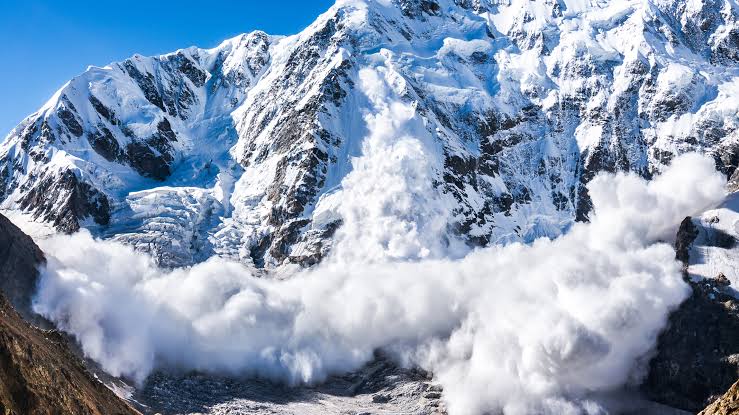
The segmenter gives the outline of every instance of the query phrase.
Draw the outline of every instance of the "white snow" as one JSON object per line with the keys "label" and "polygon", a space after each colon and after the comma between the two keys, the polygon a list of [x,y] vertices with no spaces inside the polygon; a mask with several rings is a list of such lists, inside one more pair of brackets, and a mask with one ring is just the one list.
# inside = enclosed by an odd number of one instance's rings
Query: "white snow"
{"label": "white snow", "polygon": [[[710,59],[711,48],[737,27],[736,8],[727,1],[716,15],[723,23],[700,50],[675,35],[660,13],[675,13],[676,0],[478,1],[487,11],[475,12],[452,0],[440,0],[437,15],[405,16],[393,0],[340,0],[303,32],[286,38],[255,32],[228,39],[214,49],[189,48],[157,57],[134,56],[129,63],[173,97],[188,87],[190,106],[173,115],[151,102],[146,90],[119,64],[91,68],[65,85],[0,144],[0,160],[9,160],[15,185],[0,206],[57,257],[48,270],[38,307],[80,338],[87,353],[114,373],[142,377],[163,361],[191,368],[257,374],[294,382],[312,382],[334,372],[354,369],[369,359],[376,347],[391,348],[409,361],[434,370],[445,384],[453,412],[463,413],[497,409],[525,413],[544,408],[556,413],[581,410],[589,391],[619,387],[627,381],[636,360],[649,350],[666,314],[685,294],[669,247],[658,244],[685,215],[704,210],[717,199],[716,178],[700,160],[670,170],[670,179],[647,184],[632,176],[600,177],[590,186],[598,215],[591,225],[574,224],[583,158],[597,148],[611,150],[632,170],[654,175],[668,168],[666,160],[694,150],[709,153],[739,142],[739,69]],[[84,222],[103,243],[85,234],[48,239],[50,228],[17,211],[24,191],[45,173],[71,170],[112,199],[112,220],[107,228]],[[57,111],[70,105],[84,130],[107,127],[120,147],[153,134],[165,118],[177,134],[172,175],[162,182],[144,178],[126,164],[107,161],[83,138],[72,137]],[[257,279],[251,250],[283,229],[272,216],[289,208],[288,198],[306,187],[318,175],[314,194],[291,220],[306,221],[288,255],[310,256],[319,244],[334,262],[307,272],[267,251],[262,258],[273,279]],[[724,272],[737,285],[737,249],[699,248],[690,272],[698,279]],[[701,223],[738,236],[739,207],[734,199],[701,217]],[[55,141],[24,148],[23,134],[43,125],[58,133]],[[476,166],[475,174],[446,182],[454,160]],[[205,85],[197,86],[175,62],[182,57],[205,75]],[[316,148],[329,160],[312,170],[300,163]],[[115,113],[116,123],[105,119],[88,101],[91,94]],[[461,239],[466,235],[488,240],[491,246],[473,252]],[[119,243],[152,255],[162,266],[187,267],[166,272]],[[690,0],[684,13],[703,13],[706,3]],[[342,225],[332,238],[313,237],[338,223]],[[83,247],[96,255],[83,257],[69,247]],[[320,107],[315,118],[300,118],[315,105]],[[491,201],[508,197],[511,205],[504,209]],[[453,229],[468,225],[462,236]]]}
{"label": "white snow", "polygon": [[[570,0],[556,2],[530,1],[480,2],[490,10],[479,15],[448,0],[439,0],[440,14],[417,19],[404,16],[393,1],[341,0],[298,35],[282,37],[256,32],[237,36],[210,50],[190,48],[153,58],[136,56],[130,62],[165,88],[185,84],[193,91],[192,105],[178,117],[170,116],[148,100],[144,92],[119,64],[91,68],[62,87],[37,115],[56,130],[62,124],[55,112],[65,97],[73,104],[85,130],[100,124],[110,129],[121,147],[131,141],[122,130],[100,117],[86,99],[92,93],[135,135],[144,138],[156,132],[158,122],[168,118],[177,137],[173,175],[162,183],[143,178],[127,166],[106,161],[83,139],[64,136],[64,142],[49,143],[53,163],[35,163],[18,143],[25,128],[17,128],[0,146],[0,157],[12,158],[25,168],[19,183],[27,183],[47,169],[72,168],[113,199],[112,227],[100,235],[114,238],[121,231],[134,246],[150,246],[157,252],[168,249],[167,235],[154,235],[149,219],[141,220],[146,200],[133,197],[134,192],[176,188],[210,196],[202,205],[189,203],[179,196],[166,199],[170,209],[211,217],[198,228],[178,221],[177,238],[208,240],[209,252],[250,263],[249,248],[277,230],[267,222],[272,210],[282,208],[285,198],[269,200],[268,190],[275,185],[290,193],[305,183],[306,170],[293,166],[279,173],[280,162],[318,148],[330,156],[321,187],[299,217],[314,221],[304,229],[317,231],[339,219],[345,181],[359,176],[351,171],[366,162],[367,146],[373,135],[368,132],[378,99],[413,108],[411,138],[425,155],[425,180],[443,182],[445,154],[467,159],[479,157],[481,141],[524,141],[504,148],[498,156],[501,173],[478,176],[478,186],[463,184],[460,202],[438,186],[426,187],[423,192],[446,192],[441,203],[447,224],[483,216],[482,223],[473,225],[468,234],[487,237],[493,242],[530,241],[539,236],[555,237],[572,225],[574,210],[571,188],[578,186],[578,157],[597,146],[614,147],[613,127],[602,120],[605,115],[615,113],[643,81],[629,70],[640,62],[656,67],[654,92],[640,92],[639,112],[659,111],[660,105],[679,99],[687,104],[673,115],[638,127],[643,135],[628,136],[626,157],[630,168],[659,171],[664,166],[651,150],[655,148],[676,155],[688,151],[713,149],[714,143],[685,144],[688,139],[701,134],[706,123],[737,127],[739,74],[735,69],[714,64],[680,44],[666,47],[667,41],[651,29],[659,10],[671,7],[672,2]],[[347,63],[351,68],[340,87],[347,95],[337,104],[327,102],[315,123],[332,135],[330,144],[315,139],[297,142],[277,150],[274,140],[280,129],[321,94],[328,76]],[[530,106],[541,106],[541,118],[528,120],[508,131],[494,131],[492,137],[474,137],[476,127],[462,118],[485,120],[489,113],[516,119]],[[386,68],[389,96],[372,98],[361,85],[360,72],[377,67]],[[513,204],[508,213],[483,213],[490,198],[525,189],[532,197],[530,202]],[[184,74],[166,68],[182,56],[206,74],[206,84],[197,88]],[[341,22],[327,49],[311,43],[332,22]],[[297,76],[292,58],[316,52],[319,59]],[[183,245],[170,255],[179,258],[204,258]],[[15,209],[21,195],[20,186],[1,205]],[[557,209],[551,194],[568,195],[568,204]],[[563,104],[582,101],[579,113],[568,113]],[[685,13],[698,13],[705,5],[693,1]],[[727,143],[739,140],[735,133],[722,139]],[[419,191],[414,192],[422,200],[436,199]],[[267,267],[282,265],[268,258]],[[734,12],[723,8],[724,20]],[[546,120],[559,120],[559,124],[547,125]],[[283,113],[292,106],[297,113]]]}
{"label": "white snow", "polygon": [[[377,261],[373,248],[345,257],[346,249],[370,247],[386,236],[350,223],[333,258],[311,271],[304,271],[285,281],[258,277],[242,265],[215,258],[191,268],[168,271],[157,268],[151,258],[120,244],[95,240],[86,232],[39,241],[50,261],[43,274],[34,309],[78,338],[86,355],[100,362],[107,372],[143,380],[154,368],[172,365],[184,369],[265,377],[294,384],[322,381],[329,374],[355,370],[373,358],[373,352],[381,348],[403,362],[417,364],[433,372],[443,387],[450,414],[472,414],[501,411],[512,414],[541,413],[546,414],[603,412],[592,393],[614,390],[642,376],[640,361],[652,348],[670,310],[684,299],[688,291],[670,245],[658,242],[674,234],[679,219],[721,201],[725,181],[708,158],[692,155],[678,159],[664,175],[650,182],[632,175],[600,176],[589,185],[597,211],[590,224],[576,224],[568,234],[556,240],[541,239],[530,245],[515,244],[485,248],[458,260],[417,260],[416,235],[428,236],[420,227],[405,226],[401,252],[390,249],[389,261]],[[391,206],[401,220],[420,208],[402,203]],[[371,216],[352,219],[369,226],[382,227],[386,217]],[[367,74],[368,82],[382,82],[377,73]],[[409,261],[398,261],[394,253],[406,254]]]}

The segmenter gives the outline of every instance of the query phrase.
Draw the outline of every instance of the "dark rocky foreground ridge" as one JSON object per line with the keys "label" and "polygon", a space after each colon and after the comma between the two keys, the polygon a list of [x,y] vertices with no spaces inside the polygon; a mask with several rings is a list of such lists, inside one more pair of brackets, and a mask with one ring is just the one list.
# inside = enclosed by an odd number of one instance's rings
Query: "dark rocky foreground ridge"
{"label": "dark rocky foreground ridge", "polygon": [[44,256],[31,238],[24,234],[6,218],[0,214],[0,415],[35,415],[68,414],[93,415],[133,415],[138,413],[100,382],[91,376],[85,367],[83,361],[73,353],[66,337],[55,331],[45,331],[31,325],[24,317],[36,322],[41,319],[32,315],[30,302],[38,275],[37,266],[43,262]]}
{"label": "dark rocky foreground ridge", "polygon": [[723,293],[720,279],[691,283],[693,293],[670,318],[669,327],[660,337],[657,356],[651,362],[649,375],[644,386],[650,398],[668,405],[690,411],[697,412],[721,395],[739,378],[739,302],[734,298]]}

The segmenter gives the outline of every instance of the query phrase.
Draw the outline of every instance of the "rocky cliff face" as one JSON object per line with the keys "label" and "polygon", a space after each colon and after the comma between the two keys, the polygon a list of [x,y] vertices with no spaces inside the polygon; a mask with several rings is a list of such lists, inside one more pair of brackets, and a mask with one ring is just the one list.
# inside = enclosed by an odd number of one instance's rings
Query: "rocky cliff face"
{"label": "rocky cliff face", "polygon": [[0,293],[0,414],[11,415],[78,414],[83,415],[132,415],[138,413],[117,397],[99,381],[88,374],[81,360],[74,355],[68,347],[66,338],[57,332],[40,330],[30,325],[18,315],[8,301]]}
{"label": "rocky cliff face", "polygon": [[29,236],[25,234],[4,216],[0,214],[0,291],[16,310],[25,318],[30,321],[39,319],[34,314],[31,308],[31,298],[35,292],[39,272],[37,267],[43,264],[45,260],[42,252]]}
{"label": "rocky cliff face", "polygon": [[739,301],[727,293],[720,281],[710,280],[692,284],[693,294],[670,318],[668,329],[661,335],[656,356],[651,362],[649,375],[644,385],[651,398],[671,406],[694,412],[699,411],[726,391],[739,377],[739,340],[736,335],[739,325]]}
{"label": "rocky cliff face", "polygon": [[[33,294],[38,273],[37,268],[44,260],[43,254],[30,238],[9,222],[4,216],[0,215],[0,415],[36,415],[59,414],[102,415],[132,415],[137,413],[100,382],[89,374],[81,361],[70,349],[66,337],[56,331],[44,331],[32,326],[24,318],[37,321],[30,308],[30,301]],[[15,309],[22,311],[23,317]]]}
{"label": "rocky cliff face", "polygon": [[[713,155],[719,168],[731,177],[739,160],[738,112],[739,10],[732,0],[571,1],[477,0],[341,0],[300,34],[281,38],[256,32],[231,39],[211,50],[192,48],[157,57],[136,57],[101,68],[91,68],[64,86],[47,104],[20,124],[0,146],[0,196],[3,208],[22,209],[68,233],[85,226],[104,237],[119,239],[156,255],[164,265],[186,265],[216,254],[267,268],[292,263],[309,266],[325,256],[347,213],[346,178],[353,171],[365,176],[382,169],[370,163],[370,155],[385,154],[399,166],[421,162],[425,186],[417,186],[410,174],[399,180],[413,200],[432,200],[445,213],[446,234],[471,246],[557,235],[576,220],[586,220],[591,207],[584,186],[597,172],[630,170],[649,178],[680,153],[699,150]],[[386,126],[394,133],[378,147],[372,144],[372,136]],[[403,138],[418,145],[413,154],[393,152]]]}
{"label": "rocky cliff face", "polygon": [[736,242],[733,236],[716,229],[705,228],[691,218],[686,218],[679,230],[676,240],[677,258],[685,264],[685,276],[692,289],[692,295],[670,317],[667,329],[660,336],[656,356],[651,360],[649,375],[643,386],[651,399],[695,413],[713,401],[727,390],[739,377],[739,319],[739,302],[728,278],[722,273],[713,278],[697,278],[689,273],[691,260],[690,254],[702,246],[720,247],[724,249],[732,248]]}

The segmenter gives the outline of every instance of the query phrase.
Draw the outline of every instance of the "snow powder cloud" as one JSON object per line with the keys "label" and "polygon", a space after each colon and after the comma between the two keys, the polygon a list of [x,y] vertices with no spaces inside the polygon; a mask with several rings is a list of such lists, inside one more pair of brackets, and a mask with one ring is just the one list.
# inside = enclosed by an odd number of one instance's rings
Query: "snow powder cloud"
{"label": "snow powder cloud", "polygon": [[[443,386],[450,414],[472,414],[502,410],[505,414],[599,412],[598,405],[585,399],[590,393],[615,389],[640,378],[639,362],[652,349],[668,315],[688,294],[672,246],[659,241],[670,240],[682,218],[716,204],[724,197],[724,180],[710,159],[696,155],[679,156],[663,174],[650,182],[633,175],[599,175],[588,186],[596,210],[589,224],[575,224],[567,234],[555,240],[541,239],[530,245],[516,244],[479,249],[459,259],[432,259],[456,250],[453,242],[443,242],[448,215],[427,184],[434,175],[435,161],[419,156],[430,143],[414,130],[413,107],[398,101],[383,101],[367,93],[375,115],[366,115],[370,131],[363,153],[343,185],[345,206],[339,209],[345,220],[332,258],[285,281],[254,277],[244,266],[216,258],[187,269],[160,270],[150,257],[119,244],[97,240],[86,232],[39,241],[49,258],[35,301],[35,309],[78,339],[85,353],[112,374],[128,376],[140,381],[159,366],[269,377],[290,383],[319,382],[330,374],[354,370],[371,360],[376,349],[384,350],[402,362],[429,369]],[[399,87],[381,71],[361,74],[364,89]],[[379,189],[371,175],[391,181]]]}

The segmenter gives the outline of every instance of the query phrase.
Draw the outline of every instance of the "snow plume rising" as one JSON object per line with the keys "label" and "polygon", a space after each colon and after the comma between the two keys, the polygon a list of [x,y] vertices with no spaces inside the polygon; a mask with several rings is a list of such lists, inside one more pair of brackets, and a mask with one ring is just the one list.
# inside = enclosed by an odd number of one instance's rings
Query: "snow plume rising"
{"label": "snow plume rising", "polygon": [[[344,224],[338,231],[334,257],[342,261],[367,262],[426,259],[461,255],[467,249],[459,240],[446,238],[451,208],[446,207],[434,183],[440,181],[439,172],[443,163],[439,141],[432,136],[413,105],[402,101],[400,97],[408,90],[403,77],[385,66],[372,69],[362,69],[359,74],[359,86],[369,100],[364,118],[369,134],[362,142],[362,155],[352,161],[353,170],[342,181],[340,191],[330,196],[327,204],[335,204]],[[323,207],[319,201],[318,211]]]}
{"label": "snow plume rising", "polygon": [[445,239],[449,213],[433,185],[439,164],[433,138],[410,104],[402,102],[404,82],[385,67],[360,72],[359,81],[368,98],[365,119],[370,132],[339,193],[341,204],[331,203],[344,220],[333,256],[321,265],[285,280],[254,277],[244,266],[216,258],[190,268],[167,271],[158,268],[151,258],[120,244],[96,240],[86,232],[40,241],[49,258],[35,301],[35,309],[78,339],[85,353],[111,373],[142,381],[158,366],[267,377],[293,384],[319,382],[330,374],[355,370],[372,359],[376,349],[385,351],[403,363],[418,365],[433,372],[441,383],[451,414],[508,413],[598,413],[602,409],[587,397],[639,380],[642,359],[651,350],[668,314],[688,295],[671,245],[659,241],[670,240],[682,218],[721,202],[724,182],[711,160],[694,154],[677,158],[664,174],[649,182],[632,175],[600,175],[588,185],[595,209],[591,224],[575,224],[567,234],[557,239],[479,249],[459,259],[441,259],[458,253],[454,241]]}
{"label": "snow plume rising", "polygon": [[688,295],[670,245],[656,241],[669,239],[682,218],[718,203],[723,196],[723,178],[713,170],[713,161],[694,154],[677,158],[664,174],[649,182],[632,175],[600,175],[588,186],[596,209],[591,224],[577,224],[563,238],[477,250],[462,259],[356,265],[335,260],[284,281],[256,278],[240,265],[217,259],[186,269],[166,271],[157,268],[150,258],[119,244],[95,240],[86,232],[41,241],[49,259],[35,303],[36,310],[79,339],[86,354],[112,374],[129,376],[141,381],[158,365],[261,376],[293,383],[322,381],[328,374],[354,370],[371,359],[375,350],[384,349],[402,361],[431,370],[442,384],[452,414],[473,414],[502,409],[505,413],[560,412],[597,412],[597,405],[583,398],[591,392],[611,390],[635,379],[638,360],[651,350],[669,312]]}

